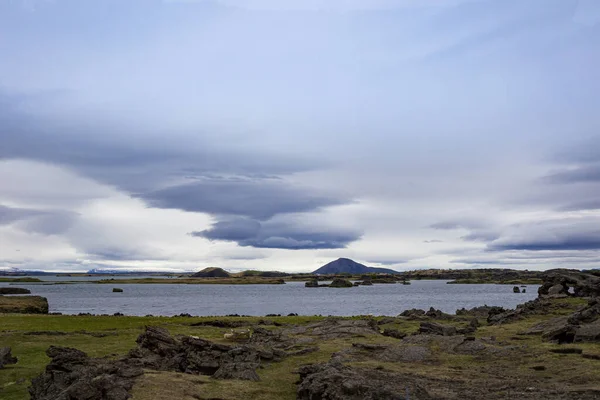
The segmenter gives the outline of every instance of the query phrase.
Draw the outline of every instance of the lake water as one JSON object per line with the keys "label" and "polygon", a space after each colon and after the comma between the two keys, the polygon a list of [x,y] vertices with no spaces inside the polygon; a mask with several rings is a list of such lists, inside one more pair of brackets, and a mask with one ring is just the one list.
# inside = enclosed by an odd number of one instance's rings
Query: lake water
{"label": "lake water", "polygon": [[[304,282],[290,282],[283,285],[228,285],[142,284],[94,284],[88,283],[47,285],[19,283],[18,287],[30,288],[32,294],[48,297],[50,312],[60,312],[66,314],[91,313],[96,314],[112,314],[118,312],[128,315],[161,315],[168,316],[186,313],[193,315],[206,316],[234,314],[260,316],[271,314],[329,315],[344,316],[367,314],[378,315],[396,315],[407,309],[415,308],[426,309],[433,307],[451,314],[462,307],[469,308],[485,305],[511,308],[537,297],[537,285],[527,285],[527,293],[514,294],[512,285],[468,285],[446,284],[446,281],[412,281],[412,285],[382,284],[349,288],[304,288]],[[124,293],[111,293],[114,286],[122,288]]]}

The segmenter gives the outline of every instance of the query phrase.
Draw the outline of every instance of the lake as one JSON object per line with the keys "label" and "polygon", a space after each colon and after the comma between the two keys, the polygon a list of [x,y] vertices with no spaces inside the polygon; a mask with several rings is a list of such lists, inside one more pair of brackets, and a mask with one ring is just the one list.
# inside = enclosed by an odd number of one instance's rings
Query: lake
{"label": "lake", "polygon": [[[445,281],[431,280],[412,281],[412,285],[382,284],[349,288],[304,288],[304,282],[290,282],[283,285],[216,285],[202,284],[196,285],[174,284],[95,284],[87,283],[47,285],[20,283],[13,286],[29,288],[33,294],[48,297],[50,312],[60,312],[66,314],[88,313],[97,314],[112,314],[118,312],[128,315],[158,315],[169,316],[185,313],[202,316],[209,316],[233,314],[260,316],[268,314],[333,315],[337,316],[366,315],[396,315],[407,309],[415,308],[426,309],[433,307],[452,314],[459,308],[470,308],[483,305],[511,308],[537,297],[538,285],[527,285],[527,293],[514,294],[512,285],[471,285],[449,284]],[[124,289],[124,293],[112,293],[113,286]]]}

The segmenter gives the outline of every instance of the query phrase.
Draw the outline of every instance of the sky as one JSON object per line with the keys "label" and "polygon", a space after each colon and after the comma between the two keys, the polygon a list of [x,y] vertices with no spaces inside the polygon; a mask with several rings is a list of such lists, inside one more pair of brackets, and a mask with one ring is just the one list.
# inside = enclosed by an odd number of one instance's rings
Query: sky
{"label": "sky", "polygon": [[0,267],[54,271],[105,269],[192,271],[207,267],[308,272],[340,256],[401,271],[428,268],[506,268],[525,269],[600,268],[600,2],[591,0],[0,0]]}

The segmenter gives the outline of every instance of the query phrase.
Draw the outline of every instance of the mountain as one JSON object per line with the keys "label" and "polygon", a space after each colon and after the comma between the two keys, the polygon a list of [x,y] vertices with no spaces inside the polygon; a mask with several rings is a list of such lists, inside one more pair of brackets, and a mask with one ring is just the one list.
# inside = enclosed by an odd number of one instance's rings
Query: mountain
{"label": "mountain", "polygon": [[400,272],[385,268],[379,268],[369,267],[346,258],[340,258],[327,264],[314,271],[313,274],[333,274],[346,273],[355,274],[378,273],[397,274]]}
{"label": "mountain", "polygon": [[197,278],[215,277],[226,278],[230,277],[231,275],[227,272],[221,268],[208,267],[192,275],[192,277]]}

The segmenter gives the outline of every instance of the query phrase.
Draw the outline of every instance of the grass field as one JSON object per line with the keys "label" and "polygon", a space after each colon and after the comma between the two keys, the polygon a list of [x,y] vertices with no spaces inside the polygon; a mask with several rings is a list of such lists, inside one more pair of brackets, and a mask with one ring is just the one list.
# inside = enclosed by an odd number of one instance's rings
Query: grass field
{"label": "grass field", "polygon": [[[225,344],[222,334],[230,329],[207,326],[192,327],[192,323],[213,320],[243,321],[248,327],[256,325],[261,317],[121,317],[0,314],[0,346],[10,346],[14,355],[19,358],[19,362],[0,371],[0,399],[5,400],[28,399],[27,389],[30,379],[42,372],[48,361],[44,351],[51,345],[75,347],[94,357],[119,357],[135,347],[135,340],[147,325],[163,326],[173,334],[190,334]],[[579,355],[560,355],[549,352],[558,345],[541,341],[540,336],[524,336],[518,334],[539,322],[556,316],[570,313],[584,301],[577,299],[563,299],[559,308],[546,315],[537,315],[514,323],[498,326],[488,326],[481,320],[482,325],[474,335],[479,338],[494,337],[499,344],[523,349],[508,356],[481,356],[443,352],[434,345],[430,348],[435,358],[428,361],[407,363],[370,361],[355,362],[360,366],[400,372],[429,379],[438,379],[480,386],[491,380],[529,379],[536,385],[546,381],[558,386],[581,387],[600,387],[600,361],[585,359]],[[280,362],[266,365],[258,371],[261,382],[215,380],[210,377],[169,372],[148,371],[137,381],[132,393],[135,400],[200,399],[295,399],[297,376],[295,372],[300,365],[328,361],[333,353],[351,347],[354,342],[388,344],[400,342],[396,339],[375,334],[358,337],[318,340],[319,351],[301,356],[289,357]],[[275,317],[267,319],[285,326],[305,324],[323,319],[322,317]],[[397,329],[410,334],[417,331],[420,321],[399,319],[392,323],[380,327]],[[600,345],[588,343],[576,345],[586,353],[600,354]],[[464,319],[439,321],[446,324],[465,325]],[[546,369],[538,372],[531,367],[543,365]],[[268,325],[267,329],[279,329]]]}

